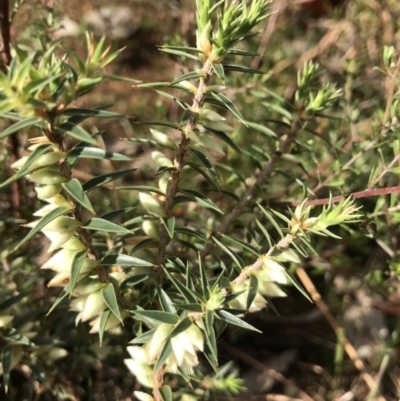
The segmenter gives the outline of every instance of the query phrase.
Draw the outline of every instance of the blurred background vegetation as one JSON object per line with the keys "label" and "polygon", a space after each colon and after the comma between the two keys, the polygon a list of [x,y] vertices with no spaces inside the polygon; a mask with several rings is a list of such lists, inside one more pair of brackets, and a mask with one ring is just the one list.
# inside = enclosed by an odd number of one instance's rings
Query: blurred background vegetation
{"label": "blurred background vegetation", "polygon": [[[262,205],[284,212],[295,201],[356,193],[363,190],[398,186],[400,144],[399,135],[399,82],[400,2],[396,0],[274,0],[274,15],[261,27],[264,31],[246,42],[246,48],[259,54],[247,63],[265,73],[252,78],[233,72],[227,75],[229,96],[253,126],[248,128],[235,121],[231,138],[241,150],[241,155],[227,148],[224,155],[216,155],[218,172],[225,188],[240,198],[243,193],[239,183],[252,175],[274,152],[271,132],[284,136],[286,128],[278,124],[294,95],[298,72],[310,59],[320,64],[319,85],[330,82],[343,90],[343,95],[327,115],[311,120],[307,130],[299,132],[283,162],[260,190]],[[300,278],[307,291],[321,296],[322,303],[311,303],[294,288],[288,290],[289,297],[273,301],[273,308],[249,316],[248,321],[261,330],[262,334],[231,329],[220,340],[220,362],[234,361],[249,390],[237,398],[283,401],[306,399],[304,394],[314,400],[376,400],[378,396],[366,385],[365,374],[371,375],[384,400],[398,400],[400,395],[399,341],[400,287],[399,229],[400,213],[397,193],[363,198],[358,201],[368,218],[349,229],[337,228],[335,232],[343,240],[320,237],[313,242],[319,256],[308,258],[301,267]],[[34,247],[25,248],[11,260],[5,250],[1,254],[0,301],[16,293],[32,292],[34,296],[13,306],[20,319],[20,333],[36,332],[40,336],[53,338],[51,345],[45,341],[38,355],[37,376],[47,373],[46,381],[31,383],[23,363],[12,372],[13,389],[7,396],[0,385],[0,400],[130,400],[136,383],[120,363],[129,334],[109,337],[100,349],[97,337],[89,335],[84,325],[73,326],[74,315],[60,308],[45,316],[58,291],[46,288],[48,277],[37,269],[46,257],[39,239]],[[83,33],[87,28],[99,36],[105,34],[113,49],[127,47],[107,72],[147,82],[169,81],[191,70],[191,60],[184,62],[157,49],[162,44],[195,46],[195,8],[192,0],[124,0],[116,1],[64,0],[55,3],[63,25],[48,33],[44,24],[42,34],[57,35],[66,47],[84,55]],[[113,111],[142,120],[178,120],[178,106],[151,89],[132,87],[130,83],[109,81],[93,93],[78,100],[77,107],[114,104]],[[122,138],[150,138],[148,126],[132,125],[122,120],[92,121],[91,132],[105,130],[104,141],[109,150],[121,152],[133,158],[126,166],[140,168],[122,184],[143,185],[154,179],[149,144],[127,141]],[[31,184],[24,182],[21,187],[22,203],[16,207],[11,188],[0,193],[0,215],[27,219],[37,203]],[[22,5],[12,26],[12,40],[30,40],[38,17],[44,13],[40,3],[28,0]],[[100,214],[137,203],[128,192],[117,195],[107,187],[93,192],[92,200]],[[114,169],[113,161],[90,162],[86,160],[75,165],[73,175],[82,181]],[[0,249],[18,241],[19,227],[0,220]],[[10,145],[3,140],[0,144],[0,178],[9,177]],[[220,198],[209,189],[210,196],[221,208],[228,209],[227,198]],[[384,46],[394,46],[394,53],[384,65]],[[229,167],[241,165],[242,176],[234,177]],[[357,352],[350,357],[345,352],[348,340]],[[250,212],[239,217],[244,226],[252,216]],[[298,387],[305,393],[299,398]],[[181,213],[177,206],[175,216]]]}

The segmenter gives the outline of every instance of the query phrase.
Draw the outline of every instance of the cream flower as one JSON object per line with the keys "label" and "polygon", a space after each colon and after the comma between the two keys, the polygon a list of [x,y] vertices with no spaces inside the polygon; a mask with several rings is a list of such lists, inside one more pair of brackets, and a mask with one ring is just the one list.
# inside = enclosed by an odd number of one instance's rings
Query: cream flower
{"label": "cream flower", "polygon": [[[248,294],[250,284],[250,280],[246,279],[243,283],[235,283],[231,282],[231,289],[233,294],[238,292],[245,291],[234,299],[228,303],[231,308],[235,309],[239,309],[246,310]],[[248,311],[251,312],[256,312],[266,307],[267,302],[261,294],[257,293]]]}
{"label": "cream flower", "polygon": [[148,362],[147,354],[146,349],[138,346],[130,346],[126,349],[132,358],[123,360],[130,371],[137,379],[140,384],[147,387],[152,388],[154,384],[153,375],[153,371]]}

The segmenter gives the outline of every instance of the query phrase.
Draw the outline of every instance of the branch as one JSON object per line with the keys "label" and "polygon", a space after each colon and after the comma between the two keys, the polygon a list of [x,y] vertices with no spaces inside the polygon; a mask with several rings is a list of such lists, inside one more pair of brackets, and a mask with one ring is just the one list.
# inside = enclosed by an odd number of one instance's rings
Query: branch
{"label": "branch", "polygon": [[[190,140],[186,133],[194,130],[197,123],[197,111],[203,106],[206,94],[206,88],[209,80],[213,72],[212,62],[208,59],[201,70],[205,72],[205,77],[201,79],[191,109],[194,113],[190,118],[182,129],[182,137],[174,162],[176,170],[171,175],[168,181],[164,211],[167,218],[172,217],[175,198],[178,191],[178,187],[180,179],[180,174],[184,164],[184,160]],[[158,267],[161,272],[161,268],[165,254],[165,251],[170,239],[167,231],[164,225],[160,225],[160,242],[158,256]]]}
{"label": "branch", "polygon": [[1,37],[2,41],[0,49],[1,57],[1,61],[0,68],[2,72],[7,73],[7,68],[11,61],[10,42],[10,31],[9,8],[9,0],[2,0],[0,3],[0,17],[1,33]]}

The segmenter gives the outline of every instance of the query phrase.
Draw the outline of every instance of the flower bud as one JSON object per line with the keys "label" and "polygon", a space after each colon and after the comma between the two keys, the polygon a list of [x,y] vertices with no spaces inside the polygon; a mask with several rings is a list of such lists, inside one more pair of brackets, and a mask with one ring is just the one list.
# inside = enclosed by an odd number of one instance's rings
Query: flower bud
{"label": "flower bud", "polygon": [[156,221],[152,220],[144,220],[142,224],[142,228],[145,233],[151,238],[157,240],[159,240],[159,225]]}
{"label": "flower bud", "polygon": [[141,347],[137,346],[130,346],[126,349],[132,358],[123,360],[130,371],[137,379],[140,384],[147,387],[152,388],[154,384],[153,375],[153,371],[147,361],[147,357],[145,349]]}
{"label": "flower bud", "polygon": [[171,140],[168,135],[153,129],[150,129],[150,131],[152,135],[156,141],[158,143],[162,146],[171,149],[175,149],[178,147],[177,146],[174,141]]}
{"label": "flower bud", "polygon": [[45,185],[59,184],[68,181],[68,178],[61,175],[59,169],[56,167],[51,166],[53,167],[45,167],[35,171],[31,174],[30,175],[30,179],[34,182]]}
{"label": "flower bud", "polygon": [[35,187],[35,190],[37,194],[37,197],[42,200],[50,198],[56,195],[60,192],[62,188],[61,184],[53,184],[51,185],[46,185],[39,187]]}
{"label": "flower bud", "polygon": [[174,165],[172,161],[160,151],[154,151],[151,153],[152,157],[152,158],[159,166],[164,167],[174,167]]}
{"label": "flower bud", "polygon": [[80,320],[83,322],[87,321],[103,312],[106,306],[100,291],[96,291],[87,295],[83,295],[71,301],[71,309],[80,312],[76,319],[77,324]]}

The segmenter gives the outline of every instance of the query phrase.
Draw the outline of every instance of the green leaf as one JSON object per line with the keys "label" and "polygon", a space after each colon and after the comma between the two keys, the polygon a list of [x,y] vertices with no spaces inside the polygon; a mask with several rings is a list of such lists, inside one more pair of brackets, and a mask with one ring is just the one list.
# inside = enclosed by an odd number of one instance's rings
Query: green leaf
{"label": "green leaf", "polygon": [[110,173],[95,177],[91,179],[82,185],[83,191],[88,192],[93,189],[97,187],[105,184],[112,181],[116,180],[136,171],[137,169],[135,168],[131,168],[133,169],[122,170]]}
{"label": "green leaf", "polygon": [[158,241],[151,238],[145,238],[138,243],[131,249],[130,254],[132,254],[142,248],[146,247],[150,247],[150,245],[154,245],[158,243]]}
{"label": "green leaf", "polygon": [[257,218],[255,220],[258,226],[264,235],[268,242],[270,248],[272,248],[273,244],[270,236],[267,231]]}
{"label": "green leaf", "polygon": [[203,266],[201,259],[200,252],[198,254],[198,260],[199,268],[201,283],[202,290],[202,294],[207,300],[209,297],[209,293],[207,279],[205,269]]}
{"label": "green leaf", "polygon": [[157,193],[161,195],[165,195],[165,193],[158,188],[157,187],[145,186],[141,185],[138,185],[134,186],[124,186],[116,187],[116,189],[125,190],[135,190],[145,192],[152,192]]}
{"label": "green leaf", "polygon": [[102,259],[101,263],[104,265],[115,265],[125,267],[133,267],[144,266],[151,267],[154,265],[153,264],[149,262],[132,256],[121,254],[109,254]]}
{"label": "green leaf", "polygon": [[14,251],[16,250],[29,240],[37,233],[48,224],[55,219],[70,210],[69,208],[63,207],[59,207],[51,211],[40,219],[37,223],[24,238],[18,244],[13,250]]}
{"label": "green leaf", "polygon": [[217,76],[222,82],[223,84],[225,81],[225,77],[224,66],[221,64],[217,64],[213,63],[212,66],[214,71]]}
{"label": "green leaf", "polygon": [[267,136],[272,138],[277,139],[277,135],[270,129],[269,128],[257,123],[246,121],[247,126],[251,128],[255,129],[260,132]]}
{"label": "green leaf", "polygon": [[2,361],[3,379],[6,393],[7,391],[8,393],[8,387],[10,378],[10,374],[13,356],[13,347],[11,344],[7,344],[2,350]]}
{"label": "green leaf", "polygon": [[211,92],[211,94],[215,99],[220,101],[245,125],[247,126],[247,124],[240,112],[231,100],[225,95],[221,93],[219,93]]}
{"label": "green leaf", "polygon": [[100,319],[99,326],[99,342],[100,346],[102,345],[103,337],[106,326],[109,319],[111,315],[111,311],[109,310],[105,310],[102,314]]}
{"label": "green leaf", "polygon": [[160,50],[164,52],[192,59],[196,61],[199,61],[199,57],[189,53],[185,52],[181,50],[178,50],[165,47],[160,47]]}
{"label": "green leaf", "polygon": [[78,116],[86,118],[90,117],[109,118],[115,118],[126,117],[122,114],[116,113],[103,110],[96,108],[89,109],[85,108],[67,108],[61,112],[62,115],[73,116]]}
{"label": "green leaf", "polygon": [[193,323],[191,319],[187,316],[176,325],[167,338],[167,340],[169,340],[173,338],[179,334],[187,330]]}
{"label": "green leaf", "polygon": [[137,274],[128,278],[121,283],[121,290],[125,290],[127,288],[132,288],[140,283],[145,281],[156,274],[156,272],[152,271],[151,273],[147,272],[146,274]]}
{"label": "green leaf", "polygon": [[31,291],[27,291],[14,296],[13,296],[6,300],[1,303],[0,304],[0,313],[4,311],[20,301],[20,300],[24,298],[31,293]]}
{"label": "green leaf", "polygon": [[230,54],[244,56],[248,56],[255,57],[259,55],[257,52],[245,51],[246,50],[236,49],[231,49],[227,52]]}
{"label": "green leaf", "polygon": [[28,157],[23,166],[18,172],[8,179],[2,183],[0,184],[0,188],[1,188],[7,185],[12,182],[17,180],[27,174],[34,169],[30,169],[31,165],[42,155],[47,152],[51,145],[47,144],[46,145],[40,146],[33,151]]}
{"label": "green leaf", "polygon": [[181,309],[186,311],[198,313],[202,313],[203,312],[203,308],[202,304],[183,303],[178,305],[177,304],[178,309]]}
{"label": "green leaf", "polygon": [[238,267],[242,269],[244,266],[243,262],[240,260],[238,258],[228,247],[219,241],[213,236],[212,235],[212,240],[225,252],[227,253],[238,266]]}
{"label": "green leaf", "polygon": [[197,303],[196,294],[183,284],[173,276],[170,273],[167,269],[164,269],[165,272],[169,279],[175,287],[185,299],[188,303],[193,304]]}
{"label": "green leaf", "polygon": [[3,337],[13,344],[18,344],[26,346],[34,346],[34,343],[29,340],[31,339],[29,339],[23,335],[13,327],[8,329],[3,329],[2,333],[2,337]]}
{"label": "green leaf", "polygon": [[199,192],[193,190],[187,189],[180,189],[179,191],[191,197],[195,198],[195,199],[199,206],[213,210],[222,215],[224,215],[224,213],[207,197]]}
{"label": "green leaf", "polygon": [[201,232],[197,230],[192,229],[185,227],[178,227],[180,228],[175,228],[175,232],[197,238],[203,241],[206,241],[207,239],[206,235]]}
{"label": "green leaf", "polygon": [[65,183],[62,183],[62,186],[66,192],[82,206],[89,211],[94,214],[95,212],[91,203],[89,199],[85,193],[78,179],[74,178]]}
{"label": "green leaf", "polygon": [[[220,190],[220,186],[219,184],[215,182],[215,180],[208,175],[200,166],[195,163],[186,162],[186,165],[190,167],[194,170],[201,174],[212,187],[219,191]],[[191,201],[190,197],[187,201]],[[179,203],[177,202],[175,201],[175,203]]]}
{"label": "green leaf", "polygon": [[227,72],[232,71],[245,73],[256,74],[260,74],[264,75],[265,73],[259,70],[248,67],[237,65],[232,65],[224,64],[224,70]]}
{"label": "green leaf", "polygon": [[173,400],[171,387],[168,385],[164,385],[159,389],[160,393],[161,397],[162,397],[162,401],[171,401]]}
{"label": "green leaf", "polygon": [[257,257],[261,256],[260,255],[260,253],[258,249],[251,245],[245,242],[233,237],[229,236],[225,234],[220,234],[224,237],[236,243],[242,247],[246,249]]}
{"label": "green leaf", "polygon": [[226,143],[233,149],[239,153],[242,153],[240,149],[237,146],[230,138],[225,132],[214,130],[206,126],[203,127]]}
{"label": "green leaf", "polygon": [[122,323],[122,319],[118,305],[114,287],[111,283],[101,289],[101,294],[104,301],[107,306],[117,319]]}
{"label": "green leaf", "polygon": [[170,238],[172,239],[174,235],[175,219],[174,217],[168,218],[162,217],[161,220],[166,229],[167,232]]}
{"label": "green leaf", "polygon": [[163,96],[175,102],[182,108],[185,110],[189,109],[190,105],[179,98],[170,94],[169,93],[164,91],[156,90],[155,92],[162,96]]}
{"label": "green leaf", "polygon": [[168,312],[155,310],[135,310],[137,311],[133,311],[134,315],[140,319],[143,315],[143,317],[152,319],[161,323],[165,323],[173,325],[177,324],[179,322],[179,318],[176,314]]}
{"label": "green leaf", "polygon": [[247,297],[246,306],[246,310],[249,310],[257,294],[258,290],[258,278],[253,274],[251,274],[250,277],[250,284],[248,293]]}
{"label": "green leaf", "polygon": [[50,309],[46,315],[47,316],[65,299],[70,292],[69,287],[70,289],[69,283],[67,286],[63,288],[63,289],[56,300],[53,304]]}
{"label": "green leaf", "polygon": [[174,85],[179,83],[183,81],[188,81],[188,80],[201,78],[204,76],[195,71],[192,71],[181,76],[173,81],[172,81],[170,85]]}
{"label": "green leaf", "polygon": [[112,211],[101,216],[102,219],[110,221],[119,217],[124,214],[129,212],[135,209],[135,207],[129,207],[121,209]]}
{"label": "green leaf", "polygon": [[257,204],[260,208],[263,213],[275,228],[281,237],[282,238],[284,237],[283,233],[281,229],[272,216],[257,202]]}
{"label": "green leaf", "polygon": [[68,157],[79,158],[84,158],[103,159],[119,161],[132,161],[131,158],[122,154],[114,152],[110,152],[99,148],[91,147],[76,147],[68,153]]}
{"label": "green leaf", "polygon": [[33,356],[30,360],[30,364],[29,365],[37,380],[42,383],[47,383],[48,386],[46,372],[41,362],[38,357]]}
{"label": "green leaf", "polygon": [[59,126],[58,129],[67,134],[78,140],[87,142],[87,143],[91,144],[95,144],[97,142],[96,141],[88,132],[78,125],[74,125],[68,122],[65,122]]}
{"label": "green leaf", "polygon": [[222,309],[220,309],[215,311],[216,315],[221,319],[225,321],[230,324],[240,327],[244,329],[255,331],[260,333],[262,332],[252,326],[236,316]]}
{"label": "green leaf", "polygon": [[154,367],[153,371],[155,372],[162,367],[162,366],[170,355],[173,349],[172,350],[172,346],[171,341],[166,341],[166,342],[161,352],[158,360]]}
{"label": "green leaf", "polygon": [[84,262],[89,251],[87,250],[81,250],[76,253],[73,260],[71,268],[71,273],[70,286],[69,284],[70,289],[70,293],[71,295],[75,287],[80,273],[81,268]]}
{"label": "green leaf", "polygon": [[[134,78],[125,77],[117,75],[111,74],[101,74],[102,78],[108,79],[112,81],[116,81],[125,82],[136,84],[141,82],[140,80],[132,79]],[[104,65],[106,60],[106,58],[103,63],[102,61],[102,65]]]}
{"label": "green leaf", "polygon": [[179,130],[179,126],[177,124],[167,121],[151,120],[153,121],[146,121],[132,122],[132,124],[152,125],[159,126],[164,126],[172,128]]}
{"label": "green leaf", "polygon": [[165,311],[174,314],[176,314],[176,310],[171,299],[163,289],[159,287],[157,287],[158,296],[159,298],[160,304],[164,312]]}
{"label": "green leaf", "polygon": [[26,128],[37,124],[43,121],[39,118],[33,117],[31,118],[24,119],[12,125],[0,132],[0,139],[4,138],[9,135],[22,130]]}
{"label": "green leaf", "polygon": [[135,338],[128,343],[131,344],[143,344],[148,342],[153,337],[155,330],[156,329],[152,329]]}
{"label": "green leaf", "polygon": [[188,150],[190,154],[191,154],[197,158],[206,168],[214,178],[219,185],[220,185],[219,177],[218,176],[214,168],[206,156],[201,152],[195,149],[191,148],[188,149]]}
{"label": "green leaf", "polygon": [[91,230],[99,231],[112,232],[124,234],[128,234],[128,233],[132,234],[132,232],[123,227],[103,219],[99,218],[94,218],[87,222],[83,228],[85,228]]}

